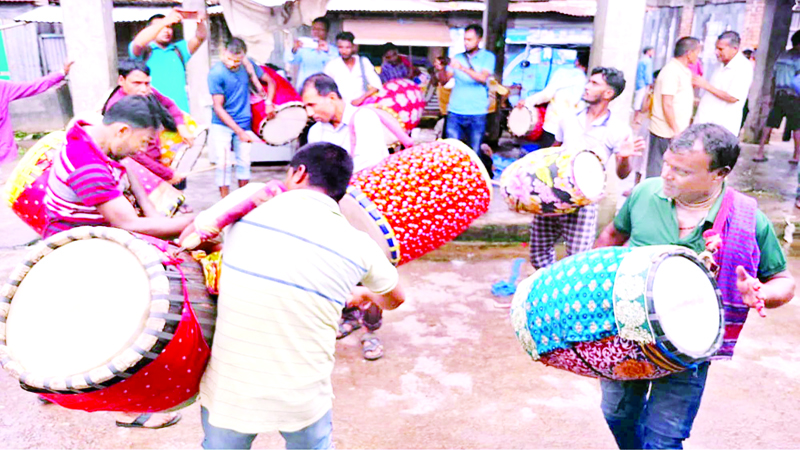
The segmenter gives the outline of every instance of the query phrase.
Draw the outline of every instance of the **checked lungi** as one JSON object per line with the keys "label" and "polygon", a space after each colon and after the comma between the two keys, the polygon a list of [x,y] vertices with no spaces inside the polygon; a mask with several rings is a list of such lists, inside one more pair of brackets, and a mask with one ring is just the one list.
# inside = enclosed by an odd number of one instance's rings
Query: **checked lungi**
{"label": "checked lungi", "polygon": [[540,269],[548,266],[554,263],[556,257],[555,246],[561,238],[564,242],[568,256],[590,250],[595,243],[598,212],[598,204],[593,204],[581,208],[573,213],[555,216],[546,216],[534,215],[530,230],[530,261],[535,268]]}

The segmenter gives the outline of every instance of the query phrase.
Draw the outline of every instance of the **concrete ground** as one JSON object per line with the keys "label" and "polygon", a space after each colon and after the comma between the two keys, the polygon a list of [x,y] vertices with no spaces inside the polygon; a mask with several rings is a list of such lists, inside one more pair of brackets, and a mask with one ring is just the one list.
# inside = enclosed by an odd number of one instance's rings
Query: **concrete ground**
{"label": "concrete ground", "polygon": [[[333,380],[336,397],[334,405],[334,440],[338,448],[611,448],[615,445],[599,410],[600,393],[597,381],[543,366],[530,360],[515,339],[506,310],[496,308],[490,285],[509,276],[513,259],[527,256],[524,245],[458,241],[399,269],[408,290],[409,302],[387,314],[380,334],[386,347],[386,357],[373,363],[362,360],[357,334],[339,342]],[[768,318],[751,317],[743,333],[734,361],[712,364],[706,395],[687,448],[799,448],[800,431],[795,423],[800,414],[800,303],[796,302],[768,313]],[[88,414],[39,404],[33,395],[18,388],[17,382],[4,372],[0,374],[0,448],[197,448],[202,438],[198,404],[185,409],[180,424],[164,430],[129,430],[115,427],[108,413]],[[761,205],[775,222],[791,211],[797,168],[788,166],[787,145],[781,144],[769,148],[770,162],[759,166],[749,162],[748,145],[735,174],[734,184],[757,196]],[[0,205],[0,281],[27,253],[24,244],[36,237],[5,205]],[[197,211],[218,200],[210,172],[191,178],[186,196]],[[493,204],[493,212],[481,219],[485,223],[501,223],[500,217],[526,224],[528,217],[508,214]],[[283,442],[276,432],[258,437],[253,448],[282,448]],[[264,180],[282,176],[282,167],[256,167],[254,179]],[[800,277],[800,261],[791,261],[791,272]],[[5,180],[10,169],[0,170],[0,180]],[[609,219],[613,211],[604,206]]]}

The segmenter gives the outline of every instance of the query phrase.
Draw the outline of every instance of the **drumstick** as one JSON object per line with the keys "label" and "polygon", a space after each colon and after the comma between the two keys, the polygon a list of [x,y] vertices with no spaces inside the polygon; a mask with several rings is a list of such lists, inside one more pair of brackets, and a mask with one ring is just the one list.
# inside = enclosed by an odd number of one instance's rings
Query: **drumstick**
{"label": "drumstick", "polygon": [[[194,170],[186,174],[186,177],[197,174],[217,169],[218,165],[213,165],[199,169]],[[230,164],[227,166],[233,167],[234,165],[235,164]]]}

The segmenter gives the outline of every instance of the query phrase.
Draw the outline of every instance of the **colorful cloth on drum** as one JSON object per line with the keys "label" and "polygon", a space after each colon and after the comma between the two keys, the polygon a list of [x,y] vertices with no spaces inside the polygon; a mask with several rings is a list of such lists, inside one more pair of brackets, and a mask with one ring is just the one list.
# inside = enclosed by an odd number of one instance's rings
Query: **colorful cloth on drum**
{"label": "colorful cloth on drum", "polygon": [[90,125],[80,120],[67,132],[67,144],[54,159],[47,186],[44,201],[48,222],[43,235],[47,237],[64,230],[82,225],[107,225],[106,220],[95,207],[123,195],[120,182],[123,171],[122,166],[108,158],[82,127]]}
{"label": "colorful cloth on drum", "polygon": [[423,114],[425,106],[425,102],[423,93],[419,86],[412,81],[407,79],[399,78],[387,82],[383,87],[383,91],[375,96],[375,103],[394,112],[406,131],[410,131],[418,126]]}
{"label": "colorful cloth on drum", "polygon": [[722,348],[715,354],[714,359],[729,359],[733,356],[735,344],[751,309],[743,301],[736,285],[737,278],[736,267],[742,265],[750,276],[756,277],[761,253],[756,238],[756,221],[757,201],[730,188],[726,191],[713,228],[721,232],[722,246],[714,255],[720,270],[717,280],[719,287],[723,294],[723,303],[725,311],[725,333]]}
{"label": "colorful cloth on drum", "polygon": [[569,348],[572,343],[595,341],[616,334],[617,330],[611,299],[615,276],[621,259],[631,249],[622,247],[608,247],[570,256],[544,269],[534,282],[525,305],[529,331],[539,354],[543,355],[557,349]]}

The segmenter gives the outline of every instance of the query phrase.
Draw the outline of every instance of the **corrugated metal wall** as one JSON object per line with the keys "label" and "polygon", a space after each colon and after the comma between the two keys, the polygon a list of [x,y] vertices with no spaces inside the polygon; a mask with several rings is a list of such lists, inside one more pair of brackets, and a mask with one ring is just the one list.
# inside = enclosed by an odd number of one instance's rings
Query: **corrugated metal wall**
{"label": "corrugated metal wall", "polygon": [[642,36],[642,49],[649,46],[654,48],[655,52],[653,60],[653,66],[654,70],[658,70],[666,64],[672,56],[674,45],[678,37],[682,8],[680,7],[661,7],[646,12],[645,19],[645,23]]}
{"label": "corrugated metal wall", "polygon": [[708,4],[695,7],[692,28],[692,36],[697,37],[704,45],[701,57],[704,69],[704,76],[708,79],[721,66],[715,55],[716,40],[722,32],[730,30],[743,34],[745,25],[746,3]]}

